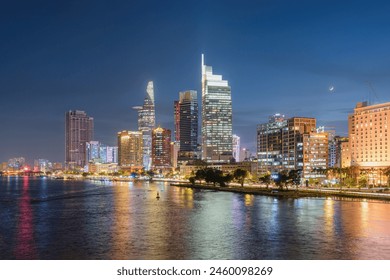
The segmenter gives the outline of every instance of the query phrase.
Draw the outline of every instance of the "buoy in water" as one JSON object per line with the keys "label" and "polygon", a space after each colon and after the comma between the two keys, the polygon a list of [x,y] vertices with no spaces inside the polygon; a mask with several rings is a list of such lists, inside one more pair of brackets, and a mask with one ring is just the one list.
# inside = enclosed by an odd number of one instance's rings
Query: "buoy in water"
{"label": "buoy in water", "polygon": [[160,197],[159,192],[157,192],[157,194],[156,198],[159,199]]}

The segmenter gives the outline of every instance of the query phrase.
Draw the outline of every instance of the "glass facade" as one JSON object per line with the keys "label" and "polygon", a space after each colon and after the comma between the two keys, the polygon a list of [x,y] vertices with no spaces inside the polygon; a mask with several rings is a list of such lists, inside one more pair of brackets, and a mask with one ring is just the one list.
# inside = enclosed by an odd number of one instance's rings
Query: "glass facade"
{"label": "glass facade", "polygon": [[221,75],[214,75],[211,66],[206,66],[204,63],[204,57],[202,53],[202,159],[208,162],[227,162],[231,160],[232,156],[232,146],[233,142],[232,137],[232,110],[231,89],[226,80],[223,80]]}
{"label": "glass facade", "polygon": [[152,131],[155,126],[155,111],[154,90],[153,81],[149,81],[147,87],[146,92],[147,94],[144,100],[143,106],[134,107],[134,109],[138,110],[138,130],[142,132],[143,138],[143,165],[146,170],[150,170],[151,166],[152,137]]}

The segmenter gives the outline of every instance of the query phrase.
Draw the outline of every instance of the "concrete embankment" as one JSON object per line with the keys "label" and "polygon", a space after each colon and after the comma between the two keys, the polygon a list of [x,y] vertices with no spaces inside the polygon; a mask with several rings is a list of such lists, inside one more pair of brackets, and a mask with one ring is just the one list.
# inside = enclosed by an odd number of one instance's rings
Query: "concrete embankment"
{"label": "concrete embankment", "polygon": [[231,187],[222,187],[210,185],[202,184],[197,184],[193,185],[188,183],[171,183],[172,186],[185,187],[196,189],[210,190],[219,191],[241,193],[245,194],[264,195],[283,198],[292,198],[315,197],[341,197],[361,199],[368,199],[390,201],[390,194],[376,193],[352,192],[345,191],[343,190],[339,191],[317,190],[287,190],[271,189],[255,187],[246,187],[248,186],[240,187],[233,186]]}

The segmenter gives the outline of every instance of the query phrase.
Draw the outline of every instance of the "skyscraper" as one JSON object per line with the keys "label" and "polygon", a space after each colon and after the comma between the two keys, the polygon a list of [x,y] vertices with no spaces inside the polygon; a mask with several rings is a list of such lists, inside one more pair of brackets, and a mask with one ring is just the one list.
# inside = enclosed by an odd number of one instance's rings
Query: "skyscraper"
{"label": "skyscraper", "polygon": [[146,95],[143,106],[137,106],[132,108],[138,110],[138,130],[142,132],[143,138],[143,165],[146,170],[149,170],[151,166],[151,161],[152,139],[152,131],[155,126],[155,111],[154,90],[153,81],[149,81],[147,87],[146,91]]}
{"label": "skyscraper", "polygon": [[180,129],[179,133],[180,151],[190,151],[192,152],[197,150],[198,140],[198,109],[197,92],[193,90],[181,92],[178,94],[180,95],[179,104],[180,120],[179,125]]}
{"label": "skyscraper", "polygon": [[143,136],[142,132],[138,131],[123,131],[118,133],[118,162],[121,168],[140,169],[143,165]]}
{"label": "skyscraper", "polygon": [[163,128],[158,127],[153,130],[152,137],[152,165],[154,169],[167,169],[172,167],[171,162],[171,130]]}
{"label": "skyscraper", "polygon": [[86,143],[93,139],[94,125],[93,118],[88,116],[84,111],[75,110],[73,111],[66,112],[65,119],[65,158],[66,168],[71,169],[80,167],[84,167],[86,163]]}
{"label": "skyscraper", "polygon": [[223,80],[221,75],[214,75],[211,66],[204,65],[204,56],[202,53],[202,159],[208,162],[228,162],[232,157],[232,112],[231,89],[226,80]]}

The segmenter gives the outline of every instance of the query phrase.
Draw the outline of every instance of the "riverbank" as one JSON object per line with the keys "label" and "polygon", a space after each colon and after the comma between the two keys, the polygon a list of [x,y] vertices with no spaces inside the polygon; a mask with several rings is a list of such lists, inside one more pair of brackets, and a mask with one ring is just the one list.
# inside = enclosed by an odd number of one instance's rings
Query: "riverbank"
{"label": "riverbank", "polygon": [[336,190],[314,189],[310,190],[306,189],[294,189],[284,190],[259,187],[250,187],[246,186],[242,187],[233,186],[223,187],[215,186],[207,184],[197,184],[193,185],[188,183],[172,183],[169,185],[180,187],[184,187],[188,188],[218,191],[240,193],[246,194],[261,195],[283,198],[294,198],[317,197],[340,197],[362,199],[369,199],[386,201],[390,201],[390,194],[384,193],[373,193],[357,192],[341,190]]}

